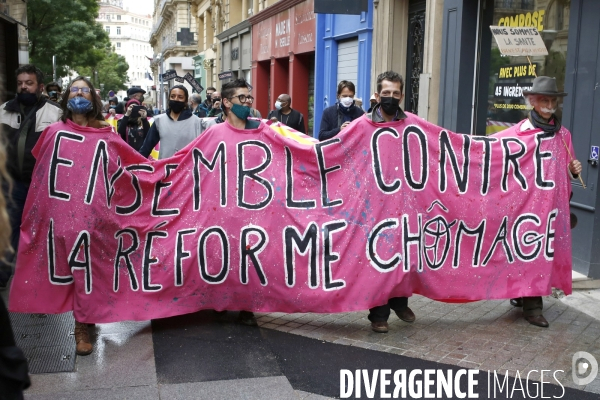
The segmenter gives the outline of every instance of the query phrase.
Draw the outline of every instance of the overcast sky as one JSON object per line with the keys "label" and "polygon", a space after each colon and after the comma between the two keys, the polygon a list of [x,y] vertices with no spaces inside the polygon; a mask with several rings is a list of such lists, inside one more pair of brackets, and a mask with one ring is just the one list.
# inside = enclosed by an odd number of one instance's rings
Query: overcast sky
{"label": "overcast sky", "polygon": [[154,0],[123,0],[123,8],[129,8],[130,11],[143,15],[147,14],[152,15],[154,10]]}

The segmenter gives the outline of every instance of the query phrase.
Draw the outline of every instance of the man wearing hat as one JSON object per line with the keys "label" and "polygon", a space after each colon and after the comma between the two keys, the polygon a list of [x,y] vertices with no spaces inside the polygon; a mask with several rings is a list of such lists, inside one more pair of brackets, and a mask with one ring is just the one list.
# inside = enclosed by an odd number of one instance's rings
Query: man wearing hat
{"label": "man wearing hat", "polygon": [[[145,91],[139,87],[133,87],[127,90],[127,96],[130,100],[133,99],[137,100],[141,104],[143,104],[144,97]],[[147,106],[147,111],[148,117],[153,117],[153,113],[151,109]]]}
{"label": "man wearing hat", "polygon": [[[523,90],[523,95],[527,104],[533,107],[530,111],[527,118],[520,123],[519,131],[524,132],[531,130],[541,130],[547,133],[561,135],[556,140],[563,140],[571,153],[567,155],[570,161],[565,166],[572,179],[577,179],[582,170],[581,162],[574,158],[574,152],[571,140],[571,134],[567,129],[561,126],[560,119],[555,115],[558,105],[558,98],[566,96],[568,94],[558,91],[555,78],[551,78],[546,76],[541,76],[534,79],[532,90]],[[542,314],[543,304],[543,300],[541,296],[529,297],[515,298],[510,300],[511,304],[516,307],[523,307],[523,316],[530,324],[541,327],[548,327],[549,324]]]}

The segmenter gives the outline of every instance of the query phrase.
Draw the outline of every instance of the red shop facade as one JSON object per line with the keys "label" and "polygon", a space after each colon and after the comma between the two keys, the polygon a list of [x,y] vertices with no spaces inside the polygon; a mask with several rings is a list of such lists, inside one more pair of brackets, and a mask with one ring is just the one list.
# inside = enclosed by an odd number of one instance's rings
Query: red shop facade
{"label": "red shop facade", "polygon": [[314,95],[315,25],[314,0],[282,0],[269,7],[249,19],[252,25],[252,83],[254,88],[255,106],[265,118],[270,110],[274,109],[275,101],[280,94],[289,94],[292,99],[292,108],[297,110],[303,114],[308,126],[307,132],[312,132]]}

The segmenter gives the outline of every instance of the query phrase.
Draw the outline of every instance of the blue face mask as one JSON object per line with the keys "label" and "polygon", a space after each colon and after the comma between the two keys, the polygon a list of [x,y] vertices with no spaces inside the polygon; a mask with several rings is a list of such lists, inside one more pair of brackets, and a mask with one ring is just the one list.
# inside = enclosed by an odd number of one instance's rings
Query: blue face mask
{"label": "blue face mask", "polygon": [[83,97],[77,96],[68,101],[67,108],[75,114],[86,114],[92,110],[93,106],[92,102]]}
{"label": "blue face mask", "polygon": [[240,119],[245,121],[248,119],[250,112],[250,107],[243,106],[238,104],[233,104],[232,109],[231,107],[231,112],[235,115]]}

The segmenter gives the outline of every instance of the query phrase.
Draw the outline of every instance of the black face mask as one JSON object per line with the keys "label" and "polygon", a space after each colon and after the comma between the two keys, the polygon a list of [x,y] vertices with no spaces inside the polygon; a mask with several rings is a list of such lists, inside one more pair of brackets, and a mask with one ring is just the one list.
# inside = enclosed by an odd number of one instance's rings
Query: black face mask
{"label": "black face mask", "polygon": [[395,116],[397,112],[398,112],[400,107],[399,108],[400,99],[399,99],[392,97],[380,97],[380,104],[383,111],[388,115]]}
{"label": "black face mask", "polygon": [[178,114],[185,108],[186,104],[187,103],[179,101],[173,100],[169,100],[169,109],[175,113]]}
{"label": "black face mask", "polygon": [[18,93],[17,98],[19,102],[23,105],[27,107],[32,106],[37,103],[38,99],[38,98],[37,94],[33,93],[21,92],[22,93]]}

